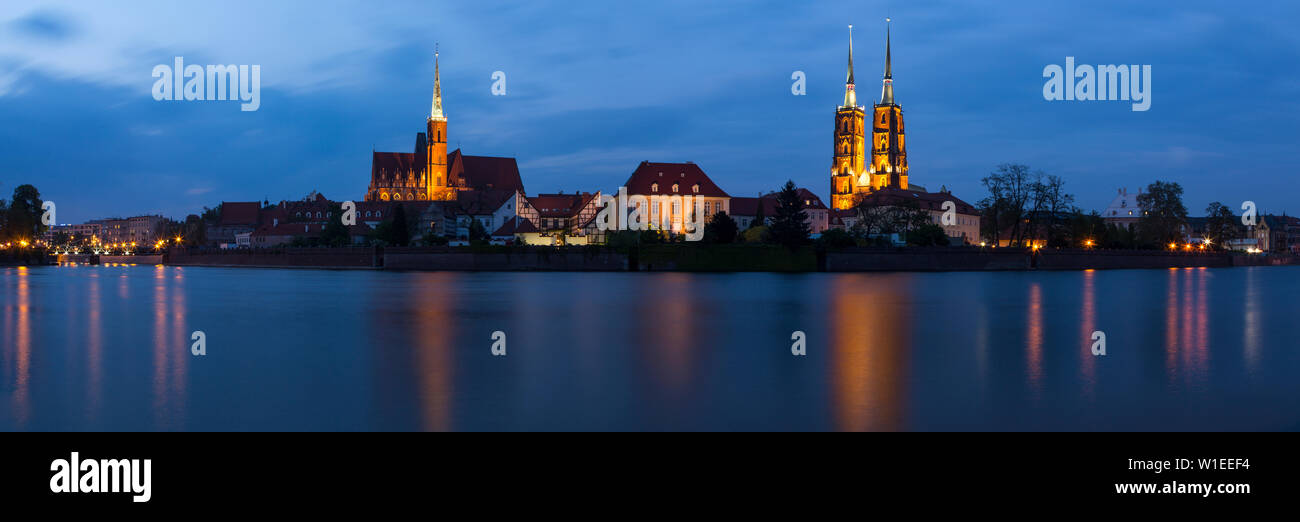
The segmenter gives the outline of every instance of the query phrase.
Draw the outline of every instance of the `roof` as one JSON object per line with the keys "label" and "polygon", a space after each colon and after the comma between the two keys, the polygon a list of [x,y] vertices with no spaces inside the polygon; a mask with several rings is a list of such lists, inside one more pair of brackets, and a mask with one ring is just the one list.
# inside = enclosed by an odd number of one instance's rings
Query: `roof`
{"label": "roof", "polygon": [[892,187],[888,187],[866,194],[861,201],[871,206],[896,206],[908,201],[916,202],[922,210],[942,210],[943,201],[953,201],[959,214],[977,215],[978,211],[971,205],[947,192],[920,192]]}
{"label": "roof", "polygon": [[589,193],[579,193],[577,194],[541,194],[527,198],[530,205],[537,210],[540,217],[571,217],[579,214],[581,210],[587,206],[596,195]]}
{"label": "roof", "polygon": [[457,186],[479,190],[497,190],[525,192],[523,184],[515,158],[463,155],[458,148],[448,155],[448,171],[450,180],[454,180]]}
{"label": "roof", "polygon": [[513,217],[508,220],[500,227],[492,233],[492,236],[511,236],[518,233],[534,233],[539,231],[529,220],[517,217]]}
{"label": "roof", "polygon": [[463,215],[484,215],[494,213],[515,196],[516,192],[512,190],[473,190],[469,191],[460,191],[456,194],[455,213]]}
{"label": "roof", "polygon": [[259,202],[222,202],[221,207],[219,224],[224,226],[231,225],[256,225],[259,221],[259,213],[261,206]]}
{"label": "roof", "polygon": [[417,157],[417,153],[391,152],[382,152],[374,151],[372,155],[372,178],[381,173],[389,175],[377,177],[383,179],[396,173],[419,172],[423,171],[425,167],[423,157]]}
{"label": "roof", "polygon": [[[770,218],[776,214],[776,209],[779,203],[777,199],[779,192],[771,192],[758,198],[744,197],[732,197],[730,201],[730,214],[734,216],[756,216],[758,205],[762,200],[764,215]],[[827,208],[822,201],[816,194],[805,188],[798,188],[796,192],[804,205],[804,210],[823,210]]]}
{"label": "roof", "polygon": [[[726,198],[731,197],[713,182],[698,165],[691,163],[655,163],[643,161],[624,184],[629,194],[650,195],[673,195],[672,185],[677,183],[680,189],[675,194]],[[659,190],[652,190],[656,184]],[[692,189],[698,184],[698,191]]]}

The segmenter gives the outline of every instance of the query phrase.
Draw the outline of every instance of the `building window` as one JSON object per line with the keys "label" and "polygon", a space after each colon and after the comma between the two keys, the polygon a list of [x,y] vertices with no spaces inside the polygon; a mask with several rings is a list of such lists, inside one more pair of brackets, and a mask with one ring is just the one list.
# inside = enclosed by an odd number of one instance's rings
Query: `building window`
{"label": "building window", "polygon": [[[659,192],[658,191],[658,184],[656,183],[652,183],[651,187],[651,191],[655,193]],[[661,173],[660,173],[661,175],[663,174]]]}
{"label": "building window", "polygon": [[699,193],[699,186],[698,184],[694,184],[692,187],[693,193]]}
{"label": "building window", "polygon": [[679,187],[676,183],[672,185],[672,192],[674,193],[678,193],[679,191]]}

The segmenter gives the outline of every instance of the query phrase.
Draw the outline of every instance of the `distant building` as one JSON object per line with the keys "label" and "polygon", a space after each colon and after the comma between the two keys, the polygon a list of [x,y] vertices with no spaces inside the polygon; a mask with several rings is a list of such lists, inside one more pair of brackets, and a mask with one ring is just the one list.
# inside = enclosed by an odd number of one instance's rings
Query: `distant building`
{"label": "distant building", "polygon": [[236,243],[236,235],[253,232],[261,225],[261,202],[222,202],[218,209],[217,223],[208,225],[205,232],[207,241],[212,244],[223,245],[232,245]]}
{"label": "distant building", "polygon": [[[924,192],[891,188],[882,189],[858,197],[857,207],[894,207],[903,208],[914,207],[928,214],[932,223],[942,226],[952,242],[956,244],[978,244],[980,240],[980,215],[976,208],[943,189],[938,192]],[[856,210],[834,211],[832,219],[838,225],[851,230],[857,223]],[[943,207],[945,202],[952,202],[954,224],[947,226],[943,225],[943,217],[946,211]]]}
{"label": "distant building", "polygon": [[1100,212],[1103,221],[1107,224],[1113,224],[1126,229],[1131,230],[1135,227],[1141,216],[1141,210],[1137,199],[1141,194],[1141,189],[1135,194],[1130,194],[1126,188],[1119,188],[1116,196],[1107,207]]}
{"label": "distant building", "polygon": [[[758,207],[762,204],[764,218],[767,223],[775,216],[778,203],[777,197],[778,193],[772,192],[756,198],[740,197],[732,197],[730,202],[731,210],[729,214],[737,224],[739,230],[744,230],[749,228],[757,217]],[[810,233],[819,234],[830,228],[830,210],[817,195],[804,188],[799,188],[797,191],[807,217],[805,221],[809,226]]]}
{"label": "distant building", "polygon": [[368,202],[407,201],[456,201],[460,192],[482,190],[508,191],[524,191],[515,158],[475,156],[463,155],[459,149],[449,154],[447,150],[447,118],[443,112],[437,56],[435,52],[435,76],[433,100],[430,113],[426,120],[426,131],[417,134],[413,153],[372,151],[371,178],[364,200]]}
{"label": "distant building", "polygon": [[904,127],[901,106],[895,102],[892,86],[891,41],[888,29],[884,74],[880,101],[873,106],[872,118],[867,119],[865,108],[857,104],[853,66],[852,37],[850,30],[847,76],[843,104],[836,109],[833,158],[831,170],[831,193],[832,207],[837,210],[852,209],[858,195],[888,188],[909,190],[908,167]]}
{"label": "distant building", "polygon": [[[654,228],[667,230],[677,234],[685,233],[684,223],[691,220],[685,213],[691,209],[683,209],[682,196],[692,196],[695,210],[702,213],[702,222],[717,212],[729,212],[731,196],[721,189],[699,166],[692,162],[680,163],[654,163],[643,160],[624,184],[629,197],[638,195],[647,197],[649,208],[640,210],[648,213],[650,222]],[[629,208],[634,205],[629,201]]]}
{"label": "distant building", "polygon": [[166,219],[160,215],[147,215],[127,218],[113,218],[94,220],[87,223],[98,230],[98,237],[101,243],[133,243],[140,245],[151,243],[155,241],[163,235]]}
{"label": "distant building", "polygon": [[530,244],[569,245],[594,244],[604,243],[606,233],[596,226],[595,218],[600,210],[601,192],[592,193],[585,192],[570,194],[541,194],[528,198],[528,207],[533,213],[530,218],[533,226],[538,230],[537,234],[522,236],[523,242]]}

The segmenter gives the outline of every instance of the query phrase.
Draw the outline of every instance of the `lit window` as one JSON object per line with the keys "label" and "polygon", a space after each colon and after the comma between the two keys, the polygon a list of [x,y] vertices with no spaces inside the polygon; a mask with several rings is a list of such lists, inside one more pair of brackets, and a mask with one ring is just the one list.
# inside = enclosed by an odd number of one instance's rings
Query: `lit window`
{"label": "lit window", "polygon": [[657,193],[658,189],[658,185],[657,183],[653,183],[651,186],[651,191]]}
{"label": "lit window", "polygon": [[676,183],[672,185],[672,192],[674,193],[678,193],[679,191],[679,187]]}

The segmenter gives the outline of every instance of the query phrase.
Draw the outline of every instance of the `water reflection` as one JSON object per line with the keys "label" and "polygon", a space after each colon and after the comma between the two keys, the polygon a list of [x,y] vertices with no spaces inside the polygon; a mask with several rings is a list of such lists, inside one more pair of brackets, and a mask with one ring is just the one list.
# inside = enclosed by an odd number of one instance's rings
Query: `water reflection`
{"label": "water reflection", "polygon": [[1026,375],[1029,386],[1034,397],[1039,397],[1043,372],[1043,335],[1044,337],[1042,290],[1040,283],[1035,281],[1029,285],[1029,302],[1026,317],[1027,321],[1026,336],[1027,371]]}
{"label": "water reflection", "polygon": [[855,274],[837,277],[831,288],[832,318],[831,374],[834,427],[842,431],[895,431],[904,428],[908,354],[912,313],[907,299],[911,274],[872,275]]}
{"label": "water reflection", "polygon": [[1172,385],[1176,384],[1194,387],[1202,386],[1206,380],[1210,332],[1208,288],[1210,273],[1206,268],[1183,268],[1169,271],[1168,292],[1166,299],[1166,373]]}
{"label": "water reflection", "polygon": [[1082,312],[1082,327],[1081,336],[1084,346],[1080,351],[1084,393],[1089,398],[1093,397],[1096,376],[1095,375],[1096,356],[1092,352],[1092,333],[1097,331],[1095,283],[1096,277],[1096,271],[1092,269],[1083,271]]}
{"label": "water reflection", "polygon": [[688,398],[689,387],[695,370],[693,349],[698,338],[696,305],[692,289],[692,274],[680,273],[666,273],[659,279],[642,302],[644,306],[636,319],[642,329],[643,341],[638,343],[643,349],[643,355],[649,362],[656,381],[667,399],[677,403]]}
{"label": "water reflection", "polygon": [[15,271],[17,284],[16,295],[17,301],[16,310],[16,328],[14,332],[15,360],[15,379],[13,397],[13,410],[16,424],[20,430],[25,426],[30,416],[30,377],[32,349],[30,276],[28,267],[17,267]]}
{"label": "water reflection", "polygon": [[426,431],[449,431],[453,429],[454,341],[457,333],[451,296],[459,295],[457,279],[446,273],[421,274],[412,287],[416,301],[415,310],[415,336],[416,346],[414,352],[421,418],[421,428]]}

